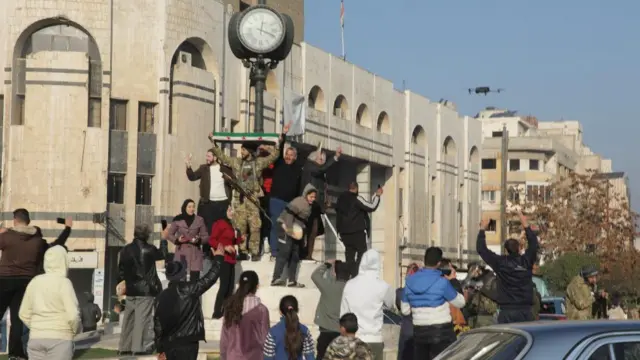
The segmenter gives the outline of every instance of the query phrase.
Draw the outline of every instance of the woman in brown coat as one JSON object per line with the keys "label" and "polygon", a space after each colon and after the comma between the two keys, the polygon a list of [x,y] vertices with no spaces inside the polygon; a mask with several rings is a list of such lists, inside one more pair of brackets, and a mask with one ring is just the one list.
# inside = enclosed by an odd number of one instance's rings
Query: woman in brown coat
{"label": "woman in brown coat", "polygon": [[168,230],[167,239],[176,245],[174,261],[181,261],[186,262],[190,275],[190,280],[194,281],[198,279],[202,270],[203,262],[203,254],[200,249],[201,243],[208,241],[208,232],[203,218],[195,214],[196,207],[195,203],[191,198],[184,201],[181,209],[181,213],[174,218]]}

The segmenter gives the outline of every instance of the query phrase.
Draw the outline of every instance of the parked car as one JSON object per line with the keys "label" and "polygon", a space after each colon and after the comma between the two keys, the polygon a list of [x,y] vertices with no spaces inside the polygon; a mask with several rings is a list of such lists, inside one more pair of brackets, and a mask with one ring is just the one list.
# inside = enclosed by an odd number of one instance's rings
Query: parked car
{"label": "parked car", "polygon": [[539,320],[547,321],[548,320],[567,320],[566,314],[566,310],[565,299],[561,297],[546,297],[542,298],[541,307],[539,315]]}
{"label": "parked car", "polygon": [[617,360],[640,359],[640,321],[628,321],[595,320],[587,321],[538,322],[498,325],[472,330],[461,335],[458,340],[437,357],[436,360],[537,360],[541,359],[588,360]]}

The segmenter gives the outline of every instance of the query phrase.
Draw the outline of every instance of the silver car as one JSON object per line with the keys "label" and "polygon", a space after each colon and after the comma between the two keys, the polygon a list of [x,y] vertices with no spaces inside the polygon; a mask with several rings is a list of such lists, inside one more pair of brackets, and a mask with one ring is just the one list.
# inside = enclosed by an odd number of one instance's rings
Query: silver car
{"label": "silver car", "polygon": [[536,322],[493,326],[474,330],[462,334],[458,340],[437,357],[436,360],[581,360],[640,360],[640,321],[627,321],[596,320],[586,321]]}

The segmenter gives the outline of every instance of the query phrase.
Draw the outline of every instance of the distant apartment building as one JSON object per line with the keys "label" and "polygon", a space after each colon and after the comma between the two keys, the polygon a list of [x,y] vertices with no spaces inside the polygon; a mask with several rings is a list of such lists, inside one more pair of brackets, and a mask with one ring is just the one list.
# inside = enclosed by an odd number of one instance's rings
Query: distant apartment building
{"label": "distant apartment building", "polygon": [[523,201],[540,197],[545,198],[550,196],[549,185],[558,177],[566,176],[571,172],[585,173],[589,171],[597,171],[601,177],[616,181],[612,189],[628,197],[626,181],[623,173],[611,173],[611,161],[593,153],[583,142],[582,125],[577,121],[540,122],[534,116],[522,116],[513,111],[489,107],[475,116],[481,121],[484,138],[481,163],[482,181],[481,203],[483,220],[494,220],[487,234],[488,245],[495,251],[501,251],[500,237],[500,216],[501,188],[502,156],[501,151],[503,126],[508,130],[507,193],[507,206],[510,207]]}

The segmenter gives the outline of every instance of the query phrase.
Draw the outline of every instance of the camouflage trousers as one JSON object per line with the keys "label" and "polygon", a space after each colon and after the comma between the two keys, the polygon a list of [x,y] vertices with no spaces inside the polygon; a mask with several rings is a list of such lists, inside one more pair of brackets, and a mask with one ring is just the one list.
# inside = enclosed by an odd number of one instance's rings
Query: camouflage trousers
{"label": "camouflage trousers", "polygon": [[472,317],[469,322],[472,329],[480,328],[493,325],[496,323],[493,315],[478,315],[473,317]]}
{"label": "camouflage trousers", "polygon": [[[253,202],[246,199],[242,202],[240,202],[239,198],[234,198],[232,204],[234,212],[233,219],[232,219],[234,227],[238,229],[242,235],[248,235],[248,249],[251,255],[259,255],[260,247],[261,220],[260,211],[257,206]],[[241,253],[247,253],[244,244],[240,248]]]}

